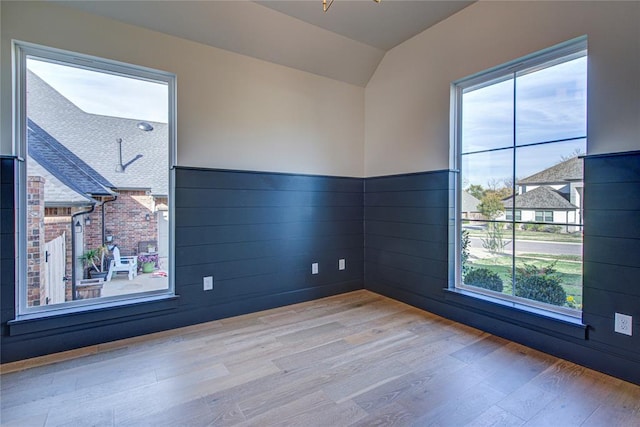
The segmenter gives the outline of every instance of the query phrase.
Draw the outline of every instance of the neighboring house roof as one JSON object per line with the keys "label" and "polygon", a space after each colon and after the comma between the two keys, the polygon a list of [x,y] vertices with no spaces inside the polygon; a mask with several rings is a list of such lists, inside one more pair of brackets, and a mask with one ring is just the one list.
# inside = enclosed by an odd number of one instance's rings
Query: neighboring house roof
{"label": "neighboring house roof", "polygon": [[570,181],[583,181],[583,159],[578,157],[574,157],[572,158],[518,181],[517,184],[543,184],[562,183]]}
{"label": "neighboring house roof", "polygon": [[[142,131],[136,126],[141,120],[104,116],[86,113],[71,102],[32,72],[28,71],[27,75],[28,109],[28,117],[49,134],[53,138],[61,143],[117,189],[139,189],[150,190],[153,195],[164,196],[168,195],[168,127],[166,123],[150,122],[155,130],[148,132]],[[116,172],[116,167],[120,164],[117,139],[122,138],[122,163],[126,165],[125,172]]]}
{"label": "neighboring house roof", "polygon": [[[73,153],[31,120],[27,122],[28,155],[37,165],[29,165],[29,173],[45,170],[48,174],[41,173],[46,178],[45,185],[45,203],[55,201],[61,204],[65,199],[74,203],[91,201],[91,196],[108,196],[114,194],[109,190],[113,185]],[[73,195],[70,190],[78,195]],[[66,185],[67,189],[61,188]]]}
{"label": "neighboring house roof", "polygon": [[461,200],[462,209],[460,210],[463,212],[478,212],[478,206],[481,202],[481,201],[466,191],[462,191]]}
{"label": "neighboring house roof", "polygon": [[[548,186],[541,186],[522,194],[520,194],[515,197],[516,209],[551,209],[574,210],[579,208],[572,204],[558,191]],[[503,201],[505,208],[513,208],[513,196]]]}

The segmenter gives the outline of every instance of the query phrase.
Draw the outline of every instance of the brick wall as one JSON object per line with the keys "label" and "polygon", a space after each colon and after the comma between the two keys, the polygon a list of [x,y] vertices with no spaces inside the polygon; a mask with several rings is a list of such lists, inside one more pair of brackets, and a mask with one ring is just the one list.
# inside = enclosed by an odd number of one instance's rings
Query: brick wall
{"label": "brick wall", "polygon": [[[155,203],[154,198],[143,191],[120,191],[117,199],[102,206],[97,206],[94,212],[90,214],[91,224],[85,227],[84,235],[85,239],[85,248],[97,248],[102,242],[102,209],[105,208],[105,236],[112,235],[114,240],[109,244],[117,244],[123,255],[137,253],[138,242],[142,241],[157,240],[157,220],[154,214]],[[148,214],[149,220],[145,219]]]}
{"label": "brick wall", "polygon": [[27,180],[27,291],[27,304],[29,307],[34,306],[39,306],[41,301],[45,300],[43,281],[44,273],[43,253],[44,249],[44,194],[45,178],[38,176],[29,176]]}
{"label": "brick wall", "polygon": [[45,241],[49,242],[65,233],[65,248],[66,252],[65,257],[66,261],[65,268],[65,276],[70,280],[66,282],[65,291],[65,301],[69,301],[72,300],[72,284],[71,280],[72,260],[72,243],[71,216],[56,216],[52,217],[45,217],[44,223],[45,233]]}

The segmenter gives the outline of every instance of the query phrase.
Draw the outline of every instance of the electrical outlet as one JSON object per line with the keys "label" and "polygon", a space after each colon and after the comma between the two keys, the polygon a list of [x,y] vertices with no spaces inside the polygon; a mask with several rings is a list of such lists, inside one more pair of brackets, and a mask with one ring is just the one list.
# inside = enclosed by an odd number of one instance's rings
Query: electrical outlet
{"label": "electrical outlet", "polygon": [[319,269],[318,264],[319,263],[312,263],[312,274],[318,274]]}
{"label": "electrical outlet", "polygon": [[203,277],[203,287],[204,291],[214,290],[213,289],[213,276],[205,276],[207,277]]}
{"label": "electrical outlet", "polygon": [[615,332],[631,336],[632,334],[632,316],[627,315],[619,313],[615,313],[615,325],[614,330]]}
{"label": "electrical outlet", "polygon": [[339,270],[345,270],[346,266],[346,264],[345,259],[339,259],[338,266]]}

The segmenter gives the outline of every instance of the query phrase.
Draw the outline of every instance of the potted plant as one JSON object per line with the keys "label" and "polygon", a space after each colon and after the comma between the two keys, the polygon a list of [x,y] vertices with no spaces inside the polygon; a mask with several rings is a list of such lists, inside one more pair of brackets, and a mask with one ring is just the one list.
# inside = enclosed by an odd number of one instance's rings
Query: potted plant
{"label": "potted plant", "polygon": [[94,249],[90,249],[84,252],[80,258],[85,268],[89,268],[89,274],[91,278],[98,278],[105,279],[108,273],[104,268],[105,262],[105,256],[108,251],[107,247],[104,245]]}
{"label": "potted plant", "polygon": [[138,263],[141,267],[143,273],[152,273],[155,268],[158,261],[158,254],[142,254],[138,256]]}

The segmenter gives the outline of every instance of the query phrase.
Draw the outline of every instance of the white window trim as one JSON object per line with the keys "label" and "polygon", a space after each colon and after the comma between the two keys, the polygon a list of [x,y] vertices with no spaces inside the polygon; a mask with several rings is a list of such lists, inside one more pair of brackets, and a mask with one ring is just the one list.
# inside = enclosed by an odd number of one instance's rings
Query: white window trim
{"label": "white window trim", "polygon": [[587,36],[585,35],[486,70],[456,81],[451,84],[450,101],[450,154],[449,158],[450,168],[454,175],[450,182],[450,187],[452,191],[452,202],[449,209],[449,271],[448,286],[450,290],[461,289],[470,293],[483,294],[516,304],[522,308],[540,309],[552,316],[558,313],[577,318],[582,318],[582,311],[573,310],[565,307],[561,307],[478,288],[469,287],[462,284],[461,258],[461,244],[462,220],[460,208],[461,202],[461,157],[462,137],[461,118],[462,96],[465,89],[472,88],[480,88],[484,85],[493,84],[501,78],[509,78],[522,71],[535,71],[537,67],[546,66],[554,60],[565,62],[571,56],[580,57],[587,48]]}
{"label": "white window trim", "polygon": [[[16,232],[17,252],[15,269],[16,273],[16,320],[55,315],[91,309],[101,309],[153,301],[164,297],[173,298],[175,294],[175,209],[174,205],[176,152],[177,131],[176,126],[176,92],[177,80],[175,74],[150,68],[92,56],[16,40],[12,40],[13,76],[12,86],[13,140],[13,155],[21,160],[18,164],[16,191]],[[26,95],[26,60],[29,55],[51,61],[123,76],[132,76],[145,80],[166,83],[168,88],[168,115],[169,213],[168,289],[164,290],[102,298],[69,301],[55,306],[46,306],[27,307],[27,246],[26,216],[27,206],[26,193],[27,171],[26,161],[28,157],[26,132],[27,126]]]}

